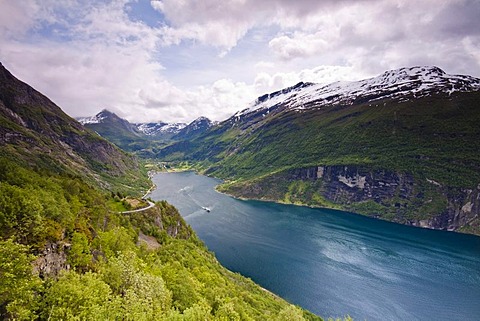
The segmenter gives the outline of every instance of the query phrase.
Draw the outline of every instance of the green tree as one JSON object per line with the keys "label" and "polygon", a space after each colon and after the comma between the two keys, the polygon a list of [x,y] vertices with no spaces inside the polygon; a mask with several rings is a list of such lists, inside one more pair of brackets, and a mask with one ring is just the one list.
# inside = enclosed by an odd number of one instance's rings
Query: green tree
{"label": "green tree", "polygon": [[292,321],[304,321],[303,314],[302,310],[301,310],[293,305],[289,305],[289,306],[283,308],[279,313],[276,319],[274,320],[281,321],[287,320]]}
{"label": "green tree", "polygon": [[68,254],[67,260],[70,265],[75,269],[81,271],[87,271],[92,263],[92,255],[90,251],[90,248],[87,237],[82,233],[75,232],[72,237],[72,244]]}
{"label": "green tree", "polygon": [[162,278],[161,277],[152,275],[138,271],[129,277],[133,278],[130,280],[131,286],[125,290],[123,297],[124,307],[126,312],[125,315],[126,319],[131,320],[151,320],[158,319],[158,316],[165,314],[170,308],[171,304],[171,294],[166,287]]}
{"label": "green tree", "polygon": [[197,303],[200,297],[196,289],[200,286],[194,278],[190,275],[189,271],[177,262],[173,262],[172,264],[168,264],[162,268],[162,276],[167,284],[167,287],[172,291],[174,307],[182,311],[183,311]]}
{"label": "green tree", "polygon": [[114,293],[122,298],[122,304],[125,310],[124,318],[128,320],[153,320],[157,316],[165,314],[171,308],[172,294],[167,288],[161,276],[149,273],[147,266],[134,252],[121,253],[118,257],[111,257],[108,262],[104,263],[101,268],[102,279],[113,289]]}
{"label": "green tree", "polygon": [[5,241],[0,241],[0,317],[7,320],[11,319],[20,320],[31,320],[35,318],[36,298],[36,294],[41,286],[41,281],[37,276],[32,273],[32,261],[36,258],[28,253],[28,247],[14,242],[10,239]]}
{"label": "green tree", "polygon": [[14,236],[19,242],[26,244],[32,243],[37,240],[37,236],[41,232],[43,207],[37,196],[17,186],[13,186],[6,183],[0,183],[0,228],[3,237],[10,237]]}
{"label": "green tree", "polygon": [[225,301],[220,306],[215,313],[215,320],[224,321],[238,321],[240,320],[240,316],[235,310],[235,306],[233,302]]}
{"label": "green tree", "polygon": [[105,316],[119,314],[114,308],[118,306],[114,296],[112,296],[109,286],[99,278],[97,274],[90,272],[83,274],[79,274],[74,271],[67,271],[56,281],[51,281],[45,292],[42,309],[44,319],[55,320],[98,320],[100,315]]}
{"label": "green tree", "polygon": [[123,227],[117,227],[111,230],[103,232],[99,232],[96,238],[93,243],[95,248],[102,252],[107,258],[113,257],[121,253],[134,252],[136,248],[134,241],[134,232]]}
{"label": "green tree", "polygon": [[184,318],[185,321],[204,321],[213,320],[213,318],[210,312],[211,312],[211,307],[205,302],[201,302],[195,304],[191,307],[185,310],[183,314]]}

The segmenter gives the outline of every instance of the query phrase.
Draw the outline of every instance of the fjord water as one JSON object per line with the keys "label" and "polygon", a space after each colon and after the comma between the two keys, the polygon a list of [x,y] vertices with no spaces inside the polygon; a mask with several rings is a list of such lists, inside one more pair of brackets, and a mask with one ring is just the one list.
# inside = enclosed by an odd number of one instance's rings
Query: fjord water
{"label": "fjord water", "polygon": [[157,187],[150,196],[155,200],[166,200],[176,206],[182,215],[223,265],[229,269],[251,278],[262,286],[288,300],[324,317],[350,315],[356,320],[478,320],[480,316],[480,237],[415,228],[372,219],[345,212],[277,204],[266,202],[238,200],[216,192],[214,188],[220,181],[190,172],[177,173],[159,173],[152,178]]}

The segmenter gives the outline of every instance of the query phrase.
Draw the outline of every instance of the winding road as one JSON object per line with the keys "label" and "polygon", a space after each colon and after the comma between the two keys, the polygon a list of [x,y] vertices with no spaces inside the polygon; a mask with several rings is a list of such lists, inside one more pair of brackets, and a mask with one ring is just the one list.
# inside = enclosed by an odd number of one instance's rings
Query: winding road
{"label": "winding road", "polygon": [[148,202],[149,206],[147,206],[147,207],[134,210],[119,212],[122,214],[126,214],[139,212],[147,210],[155,206],[155,203],[152,202],[148,200],[145,200]]}

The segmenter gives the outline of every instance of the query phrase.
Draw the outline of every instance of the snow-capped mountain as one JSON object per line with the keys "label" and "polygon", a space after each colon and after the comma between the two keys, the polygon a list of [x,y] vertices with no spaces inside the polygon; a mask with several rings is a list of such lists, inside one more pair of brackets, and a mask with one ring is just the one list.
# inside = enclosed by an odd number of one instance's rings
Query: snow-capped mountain
{"label": "snow-capped mountain", "polygon": [[104,109],[96,115],[91,117],[77,118],[77,120],[85,126],[90,128],[94,130],[99,134],[103,136],[105,131],[110,132],[114,127],[118,131],[126,132],[130,133],[127,135],[140,135],[140,134],[134,125],[127,121],[127,120],[120,117],[114,113]]}
{"label": "snow-capped mountain", "polygon": [[83,117],[77,118],[77,122],[78,120],[82,125],[89,124],[96,124],[101,123],[111,115],[111,114],[108,110],[104,109],[96,115],[88,117]]}
{"label": "snow-capped mountain", "polygon": [[253,112],[264,111],[268,113],[271,109],[280,104],[285,108],[297,110],[322,107],[326,105],[339,104],[349,105],[361,102],[371,102],[386,98],[395,99],[399,98],[405,100],[427,96],[437,93],[445,93],[449,95],[455,92],[475,91],[480,89],[480,79],[474,77],[461,75],[449,75],[439,68],[432,66],[416,66],[418,67],[403,68],[387,71],[376,77],[359,81],[349,82],[336,82],[328,85],[308,83],[301,83],[289,88],[259,97],[250,107],[233,115],[237,118]]}
{"label": "snow-capped mountain", "polygon": [[186,133],[195,131],[204,130],[205,130],[213,126],[215,123],[213,122],[209,119],[205,117],[199,117],[186,126],[182,131]]}
{"label": "snow-capped mountain", "polygon": [[205,117],[199,117],[183,128],[182,128],[174,138],[179,139],[187,139],[200,134],[204,132],[214,125],[215,123],[213,122],[209,119]]}
{"label": "snow-capped mountain", "polygon": [[76,119],[86,127],[91,129],[101,136],[114,143],[123,149],[129,151],[134,151],[145,150],[158,143],[163,143],[178,140],[190,139],[201,134],[215,124],[206,117],[200,117],[189,124],[181,123],[152,122],[148,123],[131,123],[125,119],[119,117],[115,114],[107,110],[103,110],[96,115],[91,117],[78,118]]}
{"label": "snow-capped mountain", "polygon": [[168,123],[162,122],[140,123],[135,124],[136,128],[145,135],[154,138],[163,138],[184,139],[188,138],[205,131],[209,128],[215,124],[206,117],[200,117],[188,124],[184,123]]}
{"label": "snow-capped mountain", "polygon": [[93,117],[82,118],[76,119],[86,127],[94,131],[101,136],[125,150],[132,151],[132,147],[129,145],[135,142],[145,140],[142,133],[138,131],[136,127],[125,119],[121,118],[114,113],[107,110],[103,110]]}
{"label": "snow-capped mountain", "polygon": [[154,136],[166,134],[170,134],[174,135],[178,133],[188,125],[184,123],[171,123],[171,124],[163,122],[152,122],[150,123],[141,123],[135,124],[138,130],[148,136]]}

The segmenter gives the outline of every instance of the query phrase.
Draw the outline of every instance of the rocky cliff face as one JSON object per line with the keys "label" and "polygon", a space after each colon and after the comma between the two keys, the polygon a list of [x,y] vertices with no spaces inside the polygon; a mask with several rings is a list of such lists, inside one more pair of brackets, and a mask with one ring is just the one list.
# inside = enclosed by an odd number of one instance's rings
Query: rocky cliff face
{"label": "rocky cliff face", "polygon": [[67,262],[67,257],[66,250],[67,252],[71,244],[63,244],[60,242],[56,243],[51,243],[47,244],[42,252],[34,262],[34,270],[39,276],[43,278],[51,276],[52,277],[58,277],[61,272],[65,270],[69,270],[70,266]]}
{"label": "rocky cliff face", "polygon": [[475,189],[466,189],[445,187],[433,180],[415,178],[412,174],[354,166],[318,166],[305,168],[294,169],[275,174],[252,183],[231,186],[226,190],[239,197],[263,199],[316,206],[337,208],[409,225],[436,229],[449,230],[470,229],[477,230],[480,225],[480,185]]}
{"label": "rocky cliff face", "polygon": [[[414,194],[414,180],[411,175],[385,171],[370,171],[363,168],[352,166],[320,166],[311,168],[297,169],[287,172],[287,179],[292,181],[299,180],[310,180],[314,181],[319,180],[323,181],[322,195],[329,200],[335,203],[342,204],[351,204],[369,200],[373,200],[378,203],[387,206],[390,204],[389,200],[395,196],[401,199],[407,199],[418,196]],[[398,203],[394,207],[401,208],[402,204]]]}

